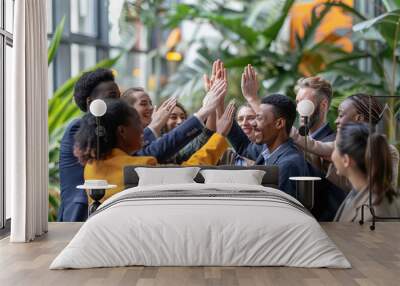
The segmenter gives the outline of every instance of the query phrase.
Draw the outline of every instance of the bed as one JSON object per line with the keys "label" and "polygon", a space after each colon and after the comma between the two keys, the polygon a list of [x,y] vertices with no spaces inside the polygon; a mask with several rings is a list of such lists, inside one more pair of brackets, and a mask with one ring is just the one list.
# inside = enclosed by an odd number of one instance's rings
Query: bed
{"label": "bed", "polygon": [[205,183],[201,175],[197,175],[194,183],[168,184],[145,186],[138,186],[138,176],[135,171],[137,167],[125,167],[125,182],[127,189],[106,200],[87,221],[68,245],[55,259],[49,269],[112,267],[138,265],[151,266],[273,266],[350,268],[351,265],[309,212],[295,199],[277,189],[278,171],[276,167],[256,166],[266,171],[262,179],[262,185]]}

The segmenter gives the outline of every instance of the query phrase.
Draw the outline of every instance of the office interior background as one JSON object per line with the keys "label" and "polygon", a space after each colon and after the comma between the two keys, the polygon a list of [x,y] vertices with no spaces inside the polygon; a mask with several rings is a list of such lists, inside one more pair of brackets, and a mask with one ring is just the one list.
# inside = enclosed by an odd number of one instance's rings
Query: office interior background
{"label": "office interior background", "polygon": [[[280,11],[287,1],[264,0],[260,1],[191,0],[185,1],[160,0],[138,1],[128,0],[48,0],[48,15],[47,22],[49,53],[53,52],[54,56],[49,64],[48,74],[49,80],[49,221],[55,221],[59,202],[58,157],[59,143],[65,126],[73,118],[81,115],[72,102],[72,88],[74,82],[81,72],[100,66],[112,68],[121,89],[136,86],[145,87],[156,104],[168,96],[176,95],[190,111],[200,106],[203,94],[201,77],[208,72],[212,61],[218,58],[225,59],[233,82],[229,87],[229,97],[242,101],[239,86],[233,83],[239,79],[244,60],[249,61],[260,69],[262,83],[261,92],[284,92],[292,96],[295,78],[312,74],[320,74],[332,81],[335,88],[335,99],[340,100],[350,92],[365,87],[364,81],[375,78],[378,85],[369,87],[373,94],[387,94],[392,91],[379,86],[382,82],[381,75],[375,72],[371,59],[361,59],[332,67],[326,62],[335,60],[322,51],[316,58],[309,58],[314,43],[326,37],[326,42],[342,49],[332,56],[346,53],[356,59],[359,52],[367,50],[366,34],[349,34],[356,11],[368,18],[373,18],[386,12],[383,1],[375,0],[343,0],[342,2],[354,8],[355,13],[345,13],[338,7],[332,7],[325,19],[313,24],[317,28],[310,36],[301,23],[311,20],[313,8],[323,1],[304,0],[297,2],[291,13],[281,19]],[[0,0],[0,121],[0,228],[9,227],[11,214],[10,205],[11,194],[4,188],[4,153],[4,131],[7,124],[4,120],[4,98],[11,94],[10,78],[12,71],[13,28],[14,0]],[[284,27],[272,45],[267,45],[266,40],[259,40],[263,26],[275,21]],[[330,23],[340,16],[344,27],[335,30],[335,39],[327,37],[333,30]],[[296,41],[296,35],[312,37],[305,47],[300,47]],[[333,103],[332,117],[334,119],[337,106]],[[376,39],[378,45],[386,45],[382,39]],[[304,64],[294,65],[300,57]],[[254,28],[250,33],[246,29],[246,25]],[[317,62],[316,66],[307,65],[310,61]],[[59,45],[52,45],[59,38]],[[335,71],[341,71],[341,77]],[[360,73],[354,74],[355,69]]]}

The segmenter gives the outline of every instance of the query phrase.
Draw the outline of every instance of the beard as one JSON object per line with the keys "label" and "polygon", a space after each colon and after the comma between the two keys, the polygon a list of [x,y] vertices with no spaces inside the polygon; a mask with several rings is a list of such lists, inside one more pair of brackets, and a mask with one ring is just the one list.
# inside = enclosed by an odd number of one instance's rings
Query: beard
{"label": "beard", "polygon": [[314,113],[310,116],[309,123],[309,129],[313,129],[320,120],[320,107],[321,106],[317,105],[315,111],[314,109]]}

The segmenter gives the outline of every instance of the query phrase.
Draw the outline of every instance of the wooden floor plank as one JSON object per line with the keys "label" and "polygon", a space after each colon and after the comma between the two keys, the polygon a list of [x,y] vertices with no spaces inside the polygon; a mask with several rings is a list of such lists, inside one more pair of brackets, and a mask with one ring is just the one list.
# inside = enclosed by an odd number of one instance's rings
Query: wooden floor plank
{"label": "wooden floor plank", "polygon": [[94,269],[49,271],[48,267],[52,261],[67,244],[80,228],[81,223],[50,223],[49,233],[28,244],[18,243],[9,243],[8,238],[0,240],[0,286],[33,285],[54,285],[61,286],[86,285],[125,285],[148,286],[178,286],[183,285],[206,286],[225,285],[236,286],[295,285],[315,286],[326,285],[340,285],[391,286],[400,285],[400,223],[379,223],[375,232],[369,230],[368,225],[361,226],[354,224],[322,223],[323,227],[330,237],[348,258],[352,265],[353,269],[315,269],[280,267],[128,267]]}

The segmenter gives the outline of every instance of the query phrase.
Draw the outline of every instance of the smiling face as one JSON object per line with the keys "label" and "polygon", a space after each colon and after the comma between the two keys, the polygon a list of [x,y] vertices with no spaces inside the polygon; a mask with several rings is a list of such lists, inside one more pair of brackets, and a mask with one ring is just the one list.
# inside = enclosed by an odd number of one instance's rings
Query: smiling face
{"label": "smiling face", "polygon": [[286,121],[283,117],[276,118],[274,113],[274,109],[273,105],[267,104],[261,104],[259,112],[257,112],[256,117],[252,125],[254,129],[255,133],[255,142],[258,144],[267,144],[268,147],[273,144],[281,131],[285,128]]}
{"label": "smiling face", "polygon": [[332,151],[331,159],[336,169],[336,171],[337,175],[342,176],[347,176],[348,174],[349,169],[351,165],[351,158],[346,154],[341,154],[336,143],[339,142],[340,138],[337,138],[334,149],[333,153]]}
{"label": "smiling face", "polygon": [[168,119],[166,125],[166,131],[168,132],[172,130],[180,125],[186,120],[187,116],[184,110],[182,110],[179,106],[175,106]]}
{"label": "smiling face", "polygon": [[118,126],[117,131],[118,132],[117,137],[117,141],[120,149],[123,149],[126,153],[131,154],[138,150],[142,149],[143,143],[143,128],[140,123],[138,114],[134,114],[127,120],[126,124]]}
{"label": "smiling face", "polygon": [[256,115],[252,108],[247,106],[242,106],[238,111],[237,118],[237,122],[238,124],[246,135],[248,136],[251,141],[255,141],[255,133],[252,124],[256,117]]}
{"label": "smiling face", "polygon": [[135,99],[135,102],[133,106],[136,110],[138,113],[140,117],[140,121],[142,122],[142,127],[146,127],[151,123],[153,110],[154,109],[152,103],[151,99],[147,93],[143,92],[136,92],[132,95]]}
{"label": "smiling face", "polygon": [[347,99],[346,99],[339,105],[338,110],[338,116],[335,121],[338,130],[340,130],[340,127],[349,122],[363,122],[364,120],[363,116],[359,114],[358,113],[351,100]]}

